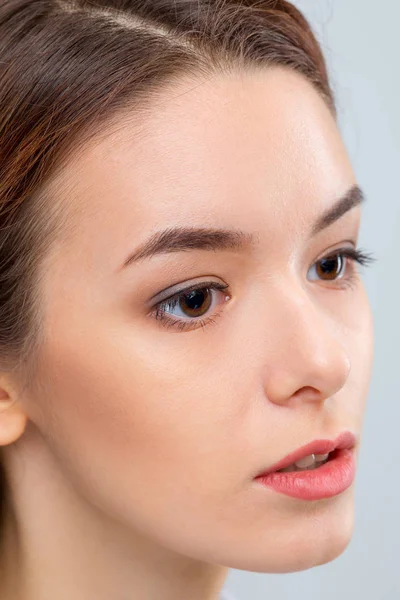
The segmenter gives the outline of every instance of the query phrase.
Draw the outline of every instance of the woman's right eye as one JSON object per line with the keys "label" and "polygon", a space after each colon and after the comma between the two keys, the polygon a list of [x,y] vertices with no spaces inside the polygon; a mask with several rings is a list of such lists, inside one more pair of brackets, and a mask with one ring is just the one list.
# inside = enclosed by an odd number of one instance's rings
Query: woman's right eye
{"label": "woman's right eye", "polygon": [[[156,305],[152,315],[164,325],[168,327],[176,327],[182,330],[192,329],[207,325],[215,320],[221,313],[210,310],[211,306],[217,303],[212,301],[218,296],[222,296],[221,303],[225,302],[230,298],[226,291],[229,287],[227,284],[222,284],[215,282],[204,282],[181,291]],[[170,316],[176,308],[181,311],[179,315]],[[202,317],[208,313],[212,314],[204,319]]]}

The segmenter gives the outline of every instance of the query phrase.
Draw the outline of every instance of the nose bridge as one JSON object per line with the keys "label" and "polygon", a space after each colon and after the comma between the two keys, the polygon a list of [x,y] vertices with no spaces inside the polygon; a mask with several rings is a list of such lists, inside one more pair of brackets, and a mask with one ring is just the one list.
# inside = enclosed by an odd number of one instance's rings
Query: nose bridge
{"label": "nose bridge", "polygon": [[276,336],[273,341],[273,352],[274,356],[268,378],[268,395],[271,400],[282,401],[302,389],[313,390],[310,396],[319,399],[331,396],[343,387],[351,368],[349,357],[338,335],[339,330],[332,318],[324,308],[297,282],[288,283],[288,279],[276,288],[276,301],[274,319]]}

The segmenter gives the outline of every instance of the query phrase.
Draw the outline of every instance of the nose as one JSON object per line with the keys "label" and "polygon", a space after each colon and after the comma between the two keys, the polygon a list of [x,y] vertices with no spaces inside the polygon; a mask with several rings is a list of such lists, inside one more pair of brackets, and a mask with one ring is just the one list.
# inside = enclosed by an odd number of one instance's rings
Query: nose
{"label": "nose", "polygon": [[286,288],[285,294],[280,294],[276,304],[273,321],[266,333],[269,349],[265,363],[265,393],[270,402],[281,405],[285,404],[294,405],[300,402],[323,402],[337,393],[347,381],[351,368],[350,358],[341,338],[341,329],[338,315],[329,311],[325,305],[308,294],[306,290],[297,286],[290,294]]}

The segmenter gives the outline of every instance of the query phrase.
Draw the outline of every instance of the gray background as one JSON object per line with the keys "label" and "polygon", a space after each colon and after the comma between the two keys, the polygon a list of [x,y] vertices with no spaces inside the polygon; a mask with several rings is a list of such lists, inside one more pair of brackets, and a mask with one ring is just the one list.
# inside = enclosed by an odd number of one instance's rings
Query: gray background
{"label": "gray background", "polygon": [[400,0],[296,0],[296,4],[310,20],[324,51],[338,105],[339,123],[359,183],[366,193],[367,201],[363,206],[359,245],[376,256],[377,261],[361,271],[373,310],[375,333],[374,365],[365,418],[356,484],[356,516],[354,536],[346,551],[331,563],[301,572],[288,574],[263,574],[237,570],[230,570],[225,586],[238,600],[339,600],[400,600],[400,494],[399,463],[400,453],[400,372],[398,342],[400,326],[397,310],[399,299],[398,257],[400,253],[400,211],[398,175],[400,170],[400,123],[399,108],[400,86]]}

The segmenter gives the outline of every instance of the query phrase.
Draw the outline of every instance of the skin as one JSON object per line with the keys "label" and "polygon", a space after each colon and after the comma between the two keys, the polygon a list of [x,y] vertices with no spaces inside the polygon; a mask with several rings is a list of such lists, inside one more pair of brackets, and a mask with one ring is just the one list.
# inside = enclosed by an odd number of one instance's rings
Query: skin
{"label": "skin", "polygon": [[[355,276],[352,288],[341,289],[339,280],[318,279],[311,266],[337,248],[357,246],[361,209],[356,207],[311,239],[308,232],[316,219],[356,182],[342,138],[328,108],[311,85],[297,73],[279,69],[217,75],[195,87],[189,78],[166,94],[138,130],[133,118],[119,121],[113,133],[94,139],[63,168],[53,184],[59,200],[69,204],[70,218],[64,234],[49,253],[42,289],[46,337],[42,352],[40,393],[27,391],[14,405],[18,383],[5,374],[1,381],[0,439],[13,494],[6,535],[8,588],[4,586],[2,599],[10,590],[24,600],[95,600],[117,599],[216,600],[230,568],[279,573],[303,570],[332,561],[344,551],[352,536],[354,521],[354,485],[335,497],[317,501],[296,500],[255,483],[254,477],[294,450],[315,439],[334,439],[345,429],[356,434],[359,445],[372,364],[373,332],[371,309],[356,266],[348,260],[345,277]],[[177,225],[239,228],[259,235],[257,249],[175,252],[154,257],[120,270],[125,258],[155,230]],[[229,285],[229,290],[212,291],[214,300],[206,316],[221,315],[203,328],[183,331],[148,317],[150,298],[169,287],[211,281]],[[192,318],[176,308],[168,315],[188,322]]]}

